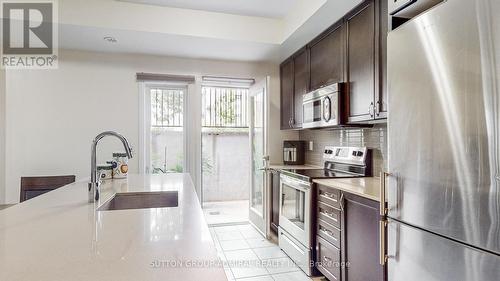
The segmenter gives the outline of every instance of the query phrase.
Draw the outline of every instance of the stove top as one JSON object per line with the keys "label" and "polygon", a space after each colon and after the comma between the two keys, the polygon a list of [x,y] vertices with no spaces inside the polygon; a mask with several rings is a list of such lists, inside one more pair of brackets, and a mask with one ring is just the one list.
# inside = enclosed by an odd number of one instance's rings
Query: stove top
{"label": "stove top", "polygon": [[365,147],[344,147],[326,146],[323,154],[324,164],[322,169],[284,169],[280,170],[281,173],[287,176],[296,178],[303,181],[310,182],[315,179],[340,178],[351,178],[362,177],[371,175],[371,150]]}
{"label": "stove top", "polygon": [[280,171],[289,176],[297,178],[306,181],[310,182],[314,179],[337,178],[348,178],[361,177],[361,175],[340,172],[332,170],[326,169],[284,169]]}

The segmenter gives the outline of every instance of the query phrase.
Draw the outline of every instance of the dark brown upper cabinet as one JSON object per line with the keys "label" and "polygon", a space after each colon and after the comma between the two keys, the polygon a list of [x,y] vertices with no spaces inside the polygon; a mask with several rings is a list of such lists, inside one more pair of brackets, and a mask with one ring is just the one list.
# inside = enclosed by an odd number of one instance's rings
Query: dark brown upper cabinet
{"label": "dark brown upper cabinet", "polygon": [[344,107],[348,124],[369,124],[387,118],[387,86],[385,82],[386,76],[386,40],[388,29],[387,0],[365,0],[337,22],[281,64],[281,129],[300,129],[302,125],[302,98],[303,94],[317,89],[327,84],[339,82],[347,82],[348,87]]}
{"label": "dark brown upper cabinet", "polygon": [[382,17],[382,10],[386,7],[387,1],[379,1],[367,0],[361,4],[358,8],[346,16],[345,21],[347,36],[347,77],[349,84],[349,123],[357,123],[386,118],[387,106],[386,102],[385,73],[386,46],[387,22],[386,17]]}
{"label": "dark brown upper cabinet", "polygon": [[280,69],[280,86],[281,93],[280,100],[281,122],[281,130],[291,129],[292,125],[294,106],[294,69],[293,60],[289,59],[281,64]]}
{"label": "dark brown upper cabinet", "polygon": [[383,119],[387,118],[388,106],[388,99],[387,97],[388,89],[386,81],[387,77],[387,38],[389,27],[389,21],[386,17],[388,13],[388,2],[383,0],[380,4],[379,13],[375,15],[378,16],[379,28],[378,36],[379,40],[378,44],[379,48],[378,53],[379,55],[378,76],[377,78],[379,82],[378,88],[378,92],[376,92],[375,117],[377,119]]}
{"label": "dark brown upper cabinet", "polygon": [[374,3],[370,1],[367,6],[366,4],[361,10],[357,10],[354,14],[346,18],[347,36],[348,79],[349,83],[349,122],[356,122],[369,120],[374,118],[375,65],[375,34],[374,21],[375,11]]}
{"label": "dark brown upper cabinet", "polygon": [[296,54],[293,60],[294,62],[294,117],[292,123],[292,127],[295,129],[302,127],[302,109],[303,95],[309,91],[309,78],[310,80],[309,66],[308,49],[304,48]]}
{"label": "dark brown upper cabinet", "polygon": [[310,44],[310,90],[315,90],[329,83],[344,82],[344,72],[345,74],[344,65],[344,44],[345,41],[344,36],[344,29],[341,24],[337,24],[325,32],[325,34],[321,36]]}

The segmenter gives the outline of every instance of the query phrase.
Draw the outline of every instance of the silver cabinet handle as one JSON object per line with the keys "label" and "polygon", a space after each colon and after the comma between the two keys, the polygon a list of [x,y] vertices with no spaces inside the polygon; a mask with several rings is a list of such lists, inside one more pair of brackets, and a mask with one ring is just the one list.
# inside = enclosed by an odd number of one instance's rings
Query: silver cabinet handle
{"label": "silver cabinet handle", "polygon": [[340,203],[340,208],[343,213],[344,210],[344,194],[345,193],[341,192]]}
{"label": "silver cabinet handle", "polygon": [[338,241],[337,237],[336,239],[332,231],[325,229],[321,227],[320,226],[320,230],[324,233],[332,238],[333,240]]}
{"label": "silver cabinet handle", "polygon": [[330,213],[326,211],[320,210],[320,213],[324,215],[329,216],[333,221],[338,222],[338,220],[333,212],[331,213]]}
{"label": "silver cabinet handle", "polygon": [[375,113],[377,117],[380,115],[380,108],[381,104],[380,101],[378,101],[376,102]]}
{"label": "silver cabinet handle", "polygon": [[327,192],[323,192],[321,195],[321,196],[326,197],[329,199],[330,199],[335,202],[339,202],[338,201],[335,196],[334,194]]}
{"label": "silver cabinet handle", "polygon": [[374,117],[374,112],[373,114],[374,109],[374,105],[373,102],[371,102],[369,107],[369,111],[368,111],[370,115],[370,117],[374,118],[372,117]]}

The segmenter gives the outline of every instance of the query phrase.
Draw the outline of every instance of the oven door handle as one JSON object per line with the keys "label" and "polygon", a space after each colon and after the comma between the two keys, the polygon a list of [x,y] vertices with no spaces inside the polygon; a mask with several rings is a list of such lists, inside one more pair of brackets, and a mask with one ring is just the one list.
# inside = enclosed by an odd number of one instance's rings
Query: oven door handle
{"label": "oven door handle", "polygon": [[281,175],[280,179],[283,184],[287,184],[289,186],[304,192],[305,192],[311,189],[311,184],[303,181],[297,180],[294,179],[284,175]]}

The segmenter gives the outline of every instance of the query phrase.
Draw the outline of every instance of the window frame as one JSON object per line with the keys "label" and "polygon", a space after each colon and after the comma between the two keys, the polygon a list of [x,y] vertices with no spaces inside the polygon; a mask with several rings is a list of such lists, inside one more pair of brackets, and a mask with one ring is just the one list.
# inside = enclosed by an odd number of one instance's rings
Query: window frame
{"label": "window frame", "polygon": [[151,158],[151,127],[152,123],[151,100],[151,90],[157,89],[168,90],[184,90],[183,105],[183,120],[182,124],[183,134],[183,171],[186,172],[188,166],[187,151],[188,146],[187,139],[187,127],[188,121],[187,114],[189,110],[187,106],[189,91],[188,83],[178,82],[141,82],[139,85],[139,93],[141,93],[139,100],[139,145],[140,149],[139,154],[139,173],[144,174],[149,174],[153,171],[150,170]]}

